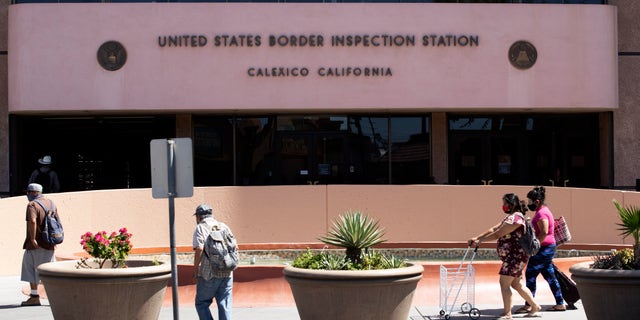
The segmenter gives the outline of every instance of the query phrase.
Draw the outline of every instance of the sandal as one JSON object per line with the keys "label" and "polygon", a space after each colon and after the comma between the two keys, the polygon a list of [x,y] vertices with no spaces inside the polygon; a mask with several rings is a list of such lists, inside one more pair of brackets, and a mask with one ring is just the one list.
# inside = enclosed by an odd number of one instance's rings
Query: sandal
{"label": "sandal", "polygon": [[500,316],[499,318],[496,318],[496,320],[511,320],[513,319],[512,316],[508,315],[502,315],[504,316]]}
{"label": "sandal", "polygon": [[536,306],[532,306],[531,305],[530,310],[525,316],[524,314],[523,318],[538,318],[542,316],[539,312],[542,308],[541,306],[537,305]]}
{"label": "sandal", "polygon": [[529,313],[531,311],[531,307],[526,305],[523,306],[515,311],[514,313],[519,314]]}
{"label": "sandal", "polygon": [[562,305],[555,305],[545,310],[546,311],[567,311],[566,306]]}

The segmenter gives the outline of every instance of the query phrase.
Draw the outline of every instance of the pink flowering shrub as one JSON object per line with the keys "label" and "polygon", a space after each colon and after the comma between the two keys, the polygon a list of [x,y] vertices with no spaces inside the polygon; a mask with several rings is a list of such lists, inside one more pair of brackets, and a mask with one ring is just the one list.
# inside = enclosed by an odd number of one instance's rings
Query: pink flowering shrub
{"label": "pink flowering shrub", "polygon": [[[132,248],[130,241],[132,234],[128,232],[126,228],[122,228],[117,232],[119,233],[113,232],[108,236],[106,231],[101,231],[94,234],[87,232],[81,236],[81,241],[80,243],[85,251],[94,258],[94,261],[102,268],[106,261],[111,261],[113,269],[114,268],[126,267],[125,261]],[[91,268],[86,262],[87,258],[82,258],[78,267]]]}

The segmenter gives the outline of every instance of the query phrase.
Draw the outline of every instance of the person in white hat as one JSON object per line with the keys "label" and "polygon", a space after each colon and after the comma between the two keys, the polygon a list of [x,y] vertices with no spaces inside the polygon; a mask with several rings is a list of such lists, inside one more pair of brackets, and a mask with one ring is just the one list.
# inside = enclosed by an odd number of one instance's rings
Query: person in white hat
{"label": "person in white hat", "polygon": [[42,166],[39,168],[34,170],[31,175],[28,182],[29,184],[34,183],[40,184],[43,188],[42,193],[55,193],[60,192],[60,184],[59,179],[57,173],[53,170],[51,168],[52,159],[50,155],[46,155],[39,159],[38,158],[38,162]]}
{"label": "person in white hat", "polygon": [[21,306],[37,306],[41,305],[38,290],[39,277],[37,271],[37,267],[41,264],[55,261],[55,246],[44,242],[42,235],[42,225],[46,215],[45,210],[37,201],[50,208],[57,214],[57,210],[52,200],[48,199],[42,195],[43,188],[40,184],[32,183],[27,186],[27,197],[29,201],[26,211],[26,236],[23,245],[24,252],[23,256],[21,272],[21,281],[29,282],[31,291],[29,298],[21,303]]}

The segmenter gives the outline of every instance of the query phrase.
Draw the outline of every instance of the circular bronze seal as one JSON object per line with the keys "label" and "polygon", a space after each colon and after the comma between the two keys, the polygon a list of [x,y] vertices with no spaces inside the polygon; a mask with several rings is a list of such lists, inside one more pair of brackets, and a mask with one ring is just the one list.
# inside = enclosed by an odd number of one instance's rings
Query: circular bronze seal
{"label": "circular bronze seal", "polygon": [[526,41],[517,41],[510,46],[508,53],[509,61],[515,68],[523,70],[531,68],[535,63],[537,59],[537,51],[535,47],[530,42]]}
{"label": "circular bronze seal", "polygon": [[121,68],[125,63],[127,58],[127,54],[125,48],[119,42],[115,41],[109,41],[102,44],[99,48],[97,52],[97,59],[100,65],[106,70],[111,71],[115,71]]}

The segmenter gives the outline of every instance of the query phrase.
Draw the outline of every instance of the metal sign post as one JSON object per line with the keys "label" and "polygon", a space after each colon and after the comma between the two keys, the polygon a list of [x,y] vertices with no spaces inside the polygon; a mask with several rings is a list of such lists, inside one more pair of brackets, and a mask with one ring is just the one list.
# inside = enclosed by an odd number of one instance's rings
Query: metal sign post
{"label": "metal sign post", "polygon": [[170,247],[171,253],[172,283],[173,316],[174,320],[179,320],[178,303],[178,282],[175,231],[175,212],[174,197],[191,197],[193,193],[192,147],[190,138],[178,138],[176,139],[160,139],[151,141],[152,192],[153,198],[168,198],[169,208]]}
{"label": "metal sign post", "polygon": [[179,320],[178,303],[178,286],[177,263],[175,241],[175,208],[174,203],[175,193],[175,177],[174,146],[175,144],[173,140],[168,140],[167,156],[168,170],[168,194],[169,214],[170,236],[170,242],[172,277],[172,290],[173,316],[174,320]]}

